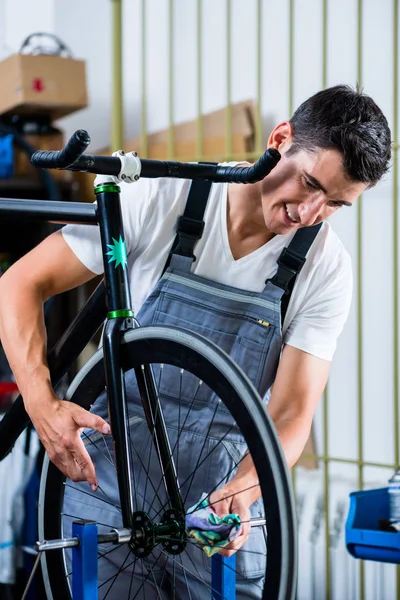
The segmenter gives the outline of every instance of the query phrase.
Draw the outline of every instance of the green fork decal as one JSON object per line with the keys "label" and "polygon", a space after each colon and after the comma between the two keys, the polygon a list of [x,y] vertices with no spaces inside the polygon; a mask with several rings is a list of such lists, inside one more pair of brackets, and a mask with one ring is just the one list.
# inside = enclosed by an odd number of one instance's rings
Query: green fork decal
{"label": "green fork decal", "polygon": [[125,241],[122,239],[121,235],[118,242],[115,238],[112,237],[114,244],[106,244],[111,249],[105,255],[110,256],[109,263],[115,260],[115,268],[117,268],[120,264],[124,270],[127,264],[127,253]]}

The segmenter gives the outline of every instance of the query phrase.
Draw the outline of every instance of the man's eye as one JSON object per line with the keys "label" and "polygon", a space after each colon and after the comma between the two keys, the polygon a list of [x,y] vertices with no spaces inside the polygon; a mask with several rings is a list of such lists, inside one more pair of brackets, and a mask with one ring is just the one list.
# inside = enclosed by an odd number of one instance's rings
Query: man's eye
{"label": "man's eye", "polygon": [[305,179],[305,184],[307,188],[314,191],[318,189],[312,182],[307,179]]}

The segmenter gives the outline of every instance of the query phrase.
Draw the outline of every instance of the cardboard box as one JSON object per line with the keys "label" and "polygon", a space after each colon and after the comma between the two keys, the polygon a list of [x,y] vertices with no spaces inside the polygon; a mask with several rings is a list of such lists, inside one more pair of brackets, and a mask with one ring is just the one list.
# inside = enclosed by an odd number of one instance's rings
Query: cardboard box
{"label": "cardboard box", "polygon": [[[193,120],[173,126],[173,157],[169,156],[169,133],[168,129],[148,135],[147,140],[147,158],[166,160],[166,159],[184,161],[194,160],[198,155],[196,139],[197,135],[197,121]],[[202,116],[202,155],[206,160],[219,161],[224,159],[227,151],[226,136],[227,109],[224,108]],[[244,154],[254,150],[254,105],[251,100],[231,105],[232,153],[236,155]],[[127,151],[136,150],[140,156],[144,154],[143,141],[140,136],[126,141],[123,148]]]}
{"label": "cardboard box", "polygon": [[84,61],[49,55],[15,54],[0,62],[0,79],[1,83],[0,106],[0,114],[5,115],[13,113],[22,114],[47,114],[54,120],[69,114],[87,105],[87,97],[85,67]]}

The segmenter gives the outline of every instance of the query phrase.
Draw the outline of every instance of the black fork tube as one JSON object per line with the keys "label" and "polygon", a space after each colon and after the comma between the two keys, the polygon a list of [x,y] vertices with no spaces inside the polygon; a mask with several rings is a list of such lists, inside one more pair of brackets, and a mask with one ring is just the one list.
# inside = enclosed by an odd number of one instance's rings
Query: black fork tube
{"label": "black fork tube", "polygon": [[110,421],[115,447],[115,455],[122,514],[123,526],[129,529],[132,525],[132,517],[134,510],[133,498],[131,457],[129,443],[129,422],[124,378],[120,363],[120,353],[121,331],[126,320],[122,317],[107,320],[105,327],[103,344],[106,382]]}
{"label": "black fork tube", "polygon": [[161,405],[158,396],[151,365],[144,365],[142,372],[135,368],[135,373],[144,411],[149,429],[152,435],[161,469],[164,485],[171,503],[171,507],[185,515],[184,503],[179,489],[179,485],[177,473],[171,447],[169,441]]}

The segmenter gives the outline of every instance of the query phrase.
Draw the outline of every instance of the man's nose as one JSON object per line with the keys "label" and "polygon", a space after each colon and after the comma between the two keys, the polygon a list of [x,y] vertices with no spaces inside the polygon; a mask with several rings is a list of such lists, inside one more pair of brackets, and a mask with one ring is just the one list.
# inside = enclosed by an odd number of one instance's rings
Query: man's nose
{"label": "man's nose", "polygon": [[323,193],[298,205],[298,211],[301,223],[304,226],[308,226],[313,224],[317,219],[320,214],[324,204],[325,198],[324,200]]}

